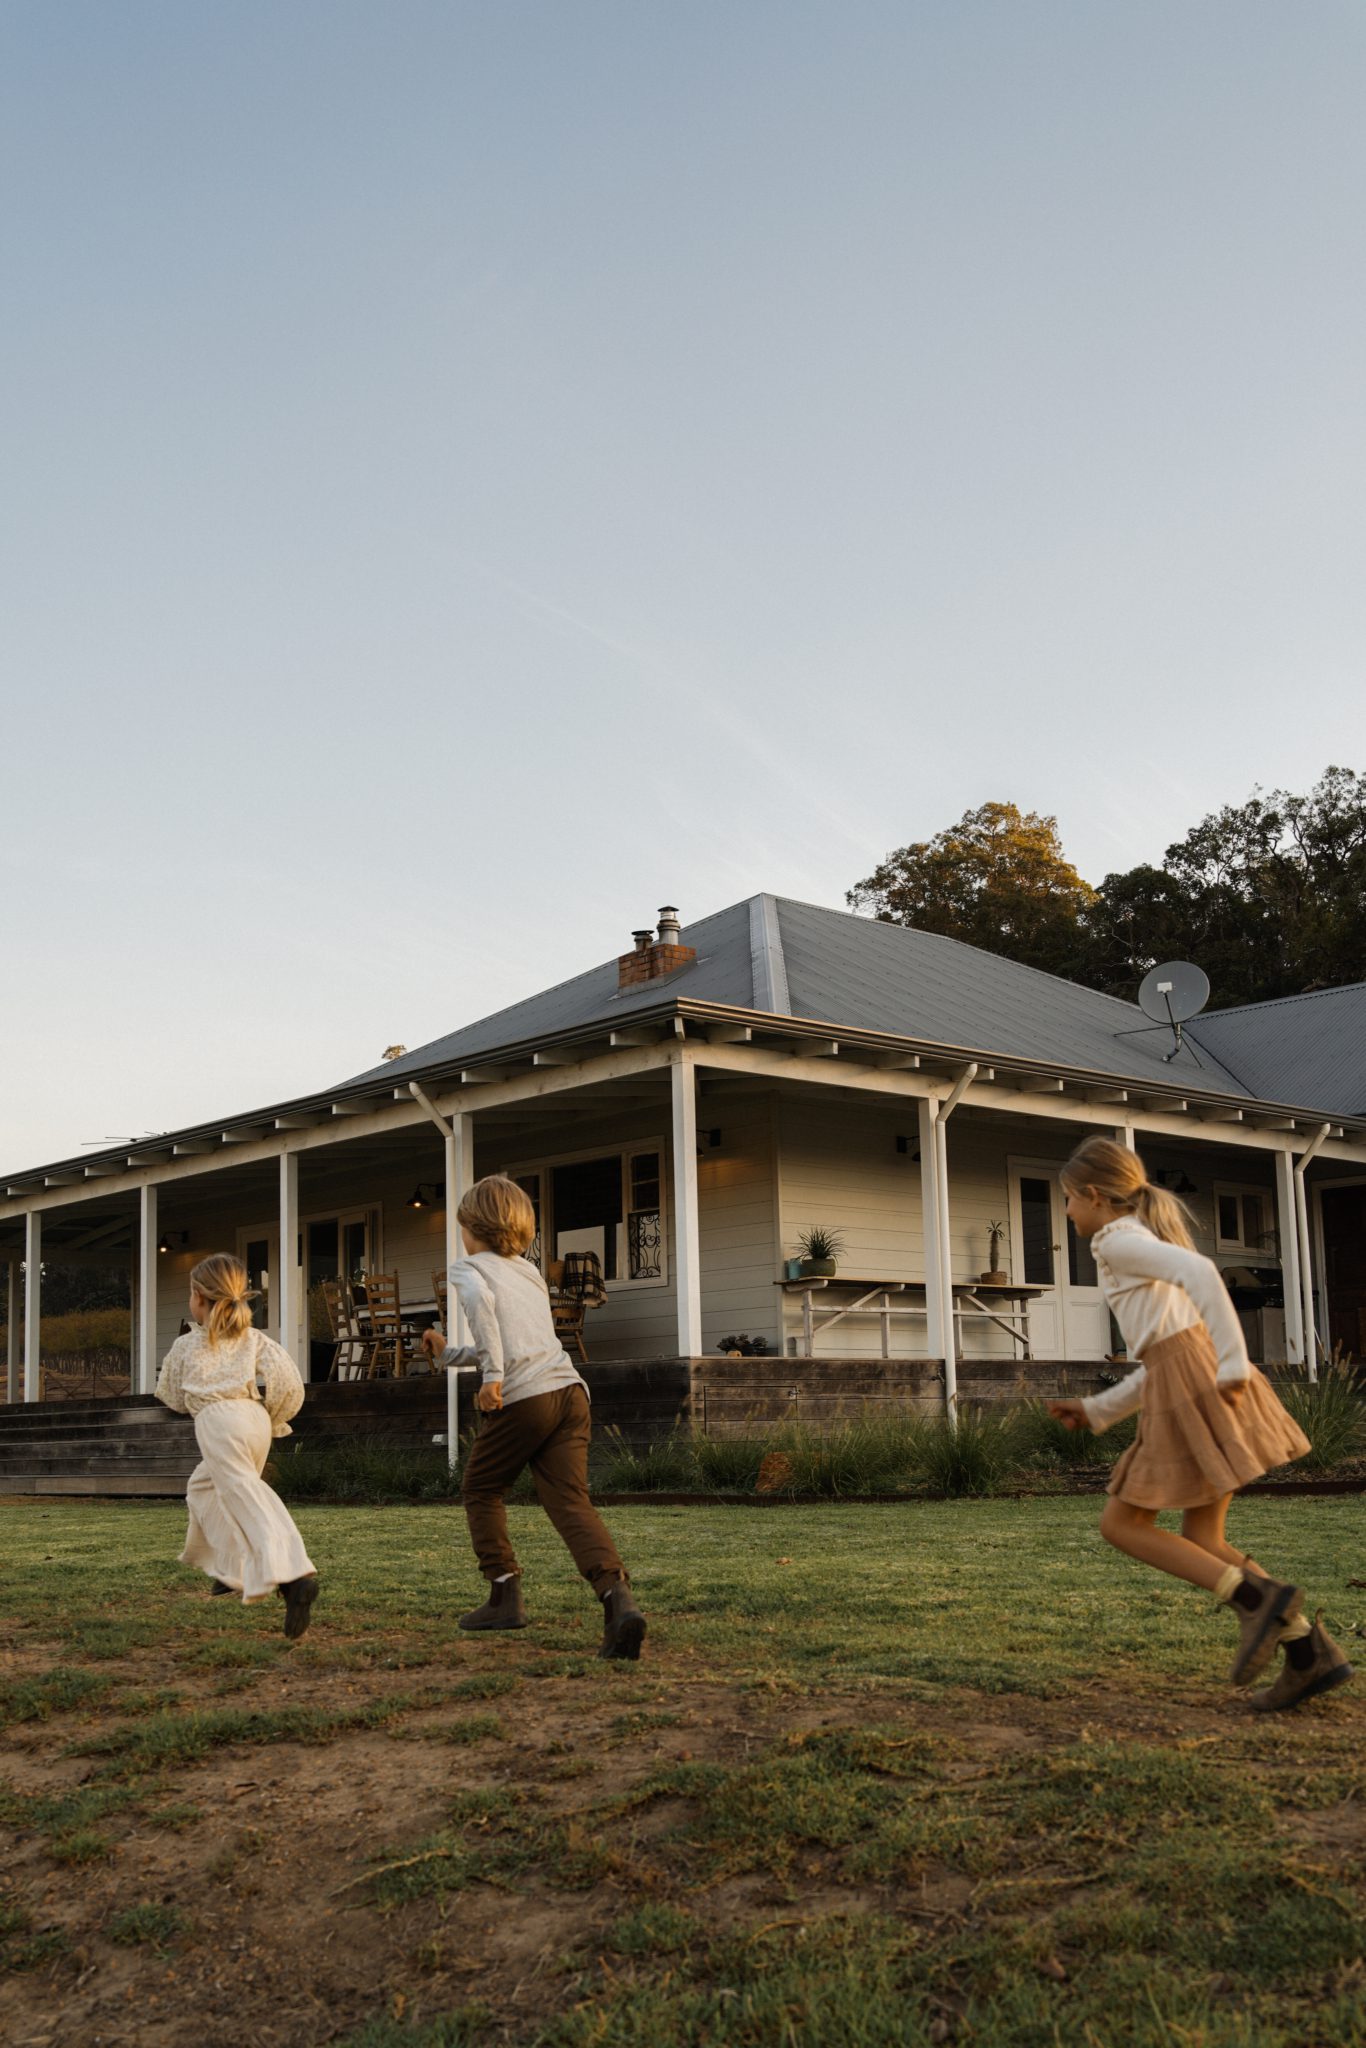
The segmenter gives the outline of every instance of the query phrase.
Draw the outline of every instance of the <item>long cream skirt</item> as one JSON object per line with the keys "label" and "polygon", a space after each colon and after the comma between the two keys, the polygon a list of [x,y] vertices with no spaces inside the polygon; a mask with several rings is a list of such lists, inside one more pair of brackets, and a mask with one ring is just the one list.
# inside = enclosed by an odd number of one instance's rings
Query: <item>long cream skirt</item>
{"label": "long cream skirt", "polygon": [[281,1499],[261,1477],[273,1438],[267,1409],[254,1399],[213,1401],[195,1416],[195,1433],[202,1460],[187,1482],[188,1534],[180,1559],[241,1592],[244,1602],[266,1598],[282,1585],[315,1572],[298,1531]]}

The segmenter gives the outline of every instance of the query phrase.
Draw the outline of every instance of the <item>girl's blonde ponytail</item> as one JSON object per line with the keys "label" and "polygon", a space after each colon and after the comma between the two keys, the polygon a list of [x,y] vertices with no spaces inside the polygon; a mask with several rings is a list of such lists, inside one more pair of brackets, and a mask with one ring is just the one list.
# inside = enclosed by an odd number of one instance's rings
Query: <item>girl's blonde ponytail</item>
{"label": "girl's blonde ponytail", "polygon": [[247,1270],[240,1260],[229,1253],[212,1254],[193,1268],[190,1277],[191,1286],[210,1304],[206,1327],[210,1344],[237,1339],[252,1327],[252,1310],[250,1304],[256,1295],[249,1287]]}
{"label": "girl's blonde ponytail", "polygon": [[1063,1186],[1078,1194],[1089,1188],[1125,1212],[1135,1214],[1159,1239],[1191,1249],[1193,1217],[1180,1200],[1165,1189],[1151,1184],[1138,1153],[1109,1139],[1093,1135],[1078,1146],[1062,1169]]}

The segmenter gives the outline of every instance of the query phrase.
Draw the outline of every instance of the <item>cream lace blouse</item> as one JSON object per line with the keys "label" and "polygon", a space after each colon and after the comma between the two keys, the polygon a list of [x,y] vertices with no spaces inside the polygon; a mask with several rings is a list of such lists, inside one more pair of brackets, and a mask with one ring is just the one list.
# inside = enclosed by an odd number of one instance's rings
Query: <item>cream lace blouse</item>
{"label": "cream lace blouse", "polygon": [[[1216,1349],[1220,1386],[1246,1381],[1251,1372],[1240,1323],[1216,1265],[1201,1253],[1159,1239],[1136,1216],[1121,1216],[1095,1233],[1090,1242],[1103,1295],[1118,1324],[1130,1355],[1140,1357],[1163,1339],[1204,1324]],[[1089,1425],[1098,1434],[1139,1407],[1147,1369],[1141,1364],[1112,1388],[1082,1401]]]}
{"label": "cream lace blouse", "polygon": [[289,1420],[300,1411],[304,1397],[303,1381],[295,1362],[278,1344],[254,1328],[236,1339],[213,1344],[201,1327],[177,1338],[166,1356],[158,1378],[155,1395],[170,1408],[193,1416],[212,1402],[261,1398],[270,1417],[273,1437],[290,1436]]}

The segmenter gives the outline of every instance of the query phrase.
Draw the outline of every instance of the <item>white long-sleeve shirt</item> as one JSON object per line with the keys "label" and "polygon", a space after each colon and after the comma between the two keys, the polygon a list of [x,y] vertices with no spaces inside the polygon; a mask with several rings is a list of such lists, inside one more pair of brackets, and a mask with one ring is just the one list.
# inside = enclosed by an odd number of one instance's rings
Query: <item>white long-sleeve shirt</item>
{"label": "white long-sleeve shirt", "polygon": [[177,1338],[162,1363],[155,1391],[156,1397],[173,1410],[193,1416],[215,1402],[242,1399],[256,1400],[259,1392],[270,1416],[274,1438],[293,1434],[288,1424],[304,1403],[304,1385],[296,1363],[282,1348],[262,1332],[251,1327],[239,1337],[213,1343],[202,1325]]}
{"label": "white long-sleeve shirt", "polygon": [[[1140,1358],[1161,1340],[1203,1324],[1212,1340],[1218,1360],[1217,1384],[1230,1385],[1245,1381],[1251,1373],[1240,1322],[1216,1265],[1197,1251],[1159,1239],[1136,1216],[1121,1216],[1095,1233],[1090,1242],[1103,1295],[1118,1324],[1130,1356]],[[1141,1363],[1118,1384],[1082,1402],[1089,1426],[1098,1434],[1140,1407],[1147,1368]]]}
{"label": "white long-sleeve shirt", "polygon": [[473,1342],[471,1347],[448,1346],[438,1361],[439,1366],[479,1363],[483,1382],[501,1381],[504,1405],[583,1381],[557,1337],[546,1283],[538,1269],[525,1258],[482,1251],[451,1264],[448,1277],[463,1309]]}

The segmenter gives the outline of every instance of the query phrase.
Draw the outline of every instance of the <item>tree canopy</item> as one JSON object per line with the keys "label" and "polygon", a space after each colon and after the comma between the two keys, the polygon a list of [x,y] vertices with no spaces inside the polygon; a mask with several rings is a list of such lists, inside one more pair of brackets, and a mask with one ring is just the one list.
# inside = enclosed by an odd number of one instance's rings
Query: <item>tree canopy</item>
{"label": "tree canopy", "polygon": [[1190,957],[1208,972],[1216,1005],[1260,1000],[1366,979],[1366,774],[1330,766],[1306,795],[1256,789],[1243,804],[1211,812],[1166,850],[1161,866],[1142,864],[1090,886],[1066,859],[1054,819],[1000,802],[985,803],[930,839],[898,849],[847,894],[852,907],[871,910],[880,919],[934,931],[1116,994],[1132,996],[1144,972],[1161,959]]}

